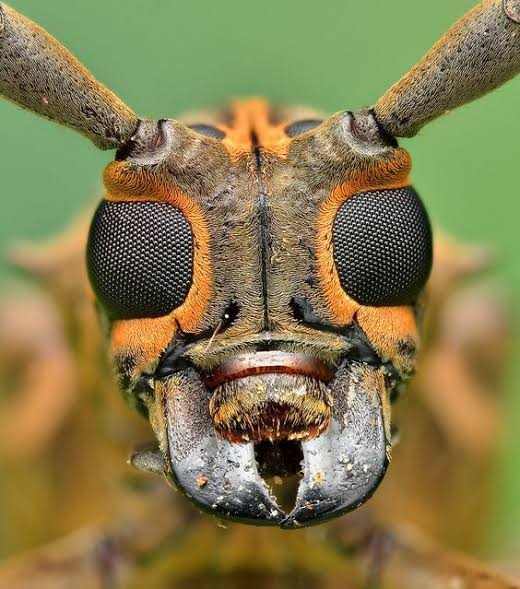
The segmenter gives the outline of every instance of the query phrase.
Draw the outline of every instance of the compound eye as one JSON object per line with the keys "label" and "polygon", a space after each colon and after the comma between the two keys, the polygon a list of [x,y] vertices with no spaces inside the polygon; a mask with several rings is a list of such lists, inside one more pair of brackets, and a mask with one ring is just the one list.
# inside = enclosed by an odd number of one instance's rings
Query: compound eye
{"label": "compound eye", "polygon": [[428,279],[432,263],[432,234],[428,217],[420,198],[412,187],[398,189],[376,190],[358,194],[348,198],[340,208],[334,221],[332,238],[334,261],[342,287],[352,299],[366,306],[391,306],[413,304]]}
{"label": "compound eye", "polygon": [[155,317],[166,315],[183,303],[190,289],[193,273],[193,239],[190,225],[180,210],[171,204],[155,202],[120,202],[102,201],[95,214],[90,229],[87,248],[87,268],[91,284],[99,301],[111,318],[120,319]]}

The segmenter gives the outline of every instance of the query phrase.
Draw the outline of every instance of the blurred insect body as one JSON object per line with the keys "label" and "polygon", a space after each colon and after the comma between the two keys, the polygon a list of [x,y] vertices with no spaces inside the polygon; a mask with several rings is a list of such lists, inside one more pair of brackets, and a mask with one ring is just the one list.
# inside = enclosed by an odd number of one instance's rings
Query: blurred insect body
{"label": "blurred insect body", "polygon": [[[133,464],[152,473],[159,471],[201,509],[221,518],[292,529],[320,523],[358,508],[376,491],[390,463],[392,439],[391,404],[416,368],[424,290],[432,267],[433,245],[428,215],[410,182],[411,158],[394,138],[414,136],[428,121],[497,87],[520,71],[520,37],[516,15],[520,1],[484,0],[457,23],[408,74],[393,86],[371,109],[299,120],[294,112],[256,100],[241,101],[192,121],[139,119],[50,35],[6,5],[0,4],[0,93],[28,109],[80,131],[102,149],[117,149],[116,158],[104,171],[105,197],[96,210],[86,240],[88,276],[108,339],[111,359],[127,402],[147,417],[156,436],[158,448],[133,455]],[[274,497],[265,479],[296,476],[301,468],[294,504],[287,508]],[[366,546],[378,535],[377,528],[362,526],[354,544]],[[398,557],[411,566],[399,541],[390,533]],[[433,564],[426,558],[428,574],[435,575]]]}

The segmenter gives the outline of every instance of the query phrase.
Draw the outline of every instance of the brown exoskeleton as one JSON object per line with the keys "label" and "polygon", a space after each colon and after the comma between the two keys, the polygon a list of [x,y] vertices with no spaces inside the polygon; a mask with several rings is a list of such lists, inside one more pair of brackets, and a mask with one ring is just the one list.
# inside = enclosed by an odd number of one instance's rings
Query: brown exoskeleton
{"label": "brown exoskeleton", "polygon": [[[162,472],[200,507],[220,517],[292,528],[318,523],[359,507],[375,490],[386,470],[391,452],[391,402],[415,367],[422,296],[432,261],[431,233],[426,213],[410,182],[410,158],[394,138],[414,135],[425,123],[505,82],[520,70],[520,2],[484,1],[459,22],[416,67],[382,97],[371,110],[298,120],[290,109],[272,107],[261,101],[246,101],[191,122],[139,120],[46,33],[5,5],[0,6],[0,91],[11,100],[85,133],[99,147],[117,149],[116,159],[105,171],[106,194],[91,224],[87,253],[89,275],[120,383],[129,402],[149,417],[159,444],[159,452],[137,453],[132,460],[139,468]],[[275,501],[261,477],[294,474],[303,462],[295,506],[286,513]]]}

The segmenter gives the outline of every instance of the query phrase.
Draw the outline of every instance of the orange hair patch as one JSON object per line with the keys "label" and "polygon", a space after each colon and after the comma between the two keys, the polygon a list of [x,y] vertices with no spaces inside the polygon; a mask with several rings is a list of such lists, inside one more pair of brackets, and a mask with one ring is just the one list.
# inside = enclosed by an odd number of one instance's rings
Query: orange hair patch
{"label": "orange hair patch", "polygon": [[419,336],[414,309],[410,306],[397,306],[395,307],[360,307],[356,315],[357,322],[380,357],[384,360],[390,359],[398,370],[407,373],[414,369],[416,351],[419,344]]}
{"label": "orange hair patch", "polygon": [[291,139],[286,135],[285,130],[286,123],[274,124],[270,121],[271,108],[268,102],[259,98],[254,99],[238,100],[233,103],[231,108],[232,114],[232,123],[228,126],[222,126],[222,130],[227,134],[222,142],[230,154],[234,159],[245,152],[251,152],[254,141],[263,148],[280,157],[285,157]]}
{"label": "orange hair patch", "polygon": [[354,178],[336,187],[323,202],[318,213],[316,238],[317,242],[317,251],[318,273],[327,304],[334,320],[340,325],[348,325],[352,322],[357,311],[364,307],[349,297],[342,287],[334,261],[333,253],[332,230],[334,220],[340,208],[348,198],[362,192],[367,192],[371,190],[392,189],[402,188],[409,185],[409,173],[411,166],[410,155],[404,150],[398,149],[392,160],[378,162],[371,169],[359,174]]}
{"label": "orange hair patch", "polygon": [[212,293],[212,271],[209,228],[202,209],[198,203],[176,188],[168,185],[152,173],[133,168],[126,162],[113,162],[106,167],[104,178],[107,193],[104,199],[115,202],[139,202],[150,201],[170,203],[182,212],[190,224],[193,237],[194,252],[192,285],[183,304],[164,317],[115,321],[111,337],[111,350],[114,355],[131,355],[141,368],[155,361],[174,336],[178,328],[185,332],[193,332],[201,322],[207,309]]}

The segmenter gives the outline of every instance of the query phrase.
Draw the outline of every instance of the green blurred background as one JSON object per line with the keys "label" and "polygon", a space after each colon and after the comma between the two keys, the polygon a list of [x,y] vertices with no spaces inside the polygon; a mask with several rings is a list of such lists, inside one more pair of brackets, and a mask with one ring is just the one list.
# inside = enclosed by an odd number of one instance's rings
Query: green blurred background
{"label": "green blurred background", "polygon": [[[310,104],[326,111],[357,108],[374,102],[475,0],[439,0],[427,3],[414,0],[351,0],[246,2],[237,0],[204,1],[140,0],[94,0],[73,3],[63,0],[11,0],[10,4],[55,35],[141,116],[170,117],[185,111],[220,103],[233,96],[263,95],[276,102]],[[518,108],[519,78],[485,98],[428,126],[417,138],[403,143],[414,155],[414,180],[437,225],[466,241],[492,243],[499,255],[498,277],[509,288],[514,302],[520,300],[519,228],[520,192],[518,187],[520,120]],[[39,240],[58,231],[101,192],[101,171],[112,155],[97,151],[87,140],[2,101],[0,105],[1,143],[0,249],[15,239]],[[493,524],[493,535],[501,545],[518,539],[520,477],[520,370],[517,360],[519,352],[518,344],[511,360],[506,452],[498,466],[496,515]],[[13,278],[4,262],[0,264],[2,291]]]}

